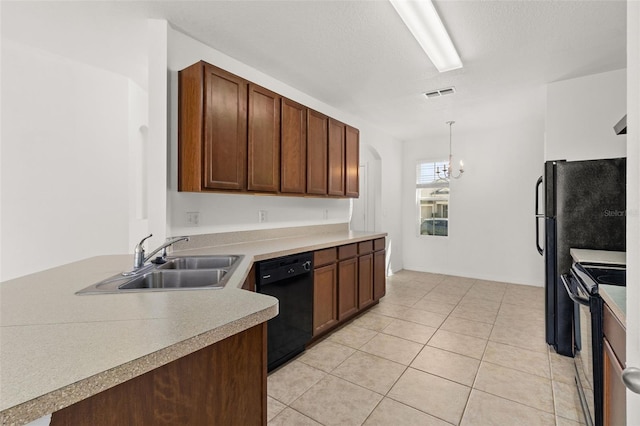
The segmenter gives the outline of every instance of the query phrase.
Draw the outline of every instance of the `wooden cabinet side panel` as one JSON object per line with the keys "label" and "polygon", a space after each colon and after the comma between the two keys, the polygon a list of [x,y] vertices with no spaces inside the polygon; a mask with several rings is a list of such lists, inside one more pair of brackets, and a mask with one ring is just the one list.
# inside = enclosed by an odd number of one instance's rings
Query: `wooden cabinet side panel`
{"label": "wooden cabinet side panel", "polygon": [[338,323],[337,302],[337,268],[335,263],[314,270],[314,293],[313,322],[314,336],[318,335],[334,325]]}
{"label": "wooden cabinet side panel", "polygon": [[345,196],[345,125],[333,119],[329,119],[328,166],[328,195]]}
{"label": "wooden cabinet side panel", "polygon": [[346,197],[359,198],[359,130],[350,126],[346,126],[345,153],[345,193]]}
{"label": "wooden cabinet side panel", "polygon": [[617,318],[605,302],[603,310],[603,333],[611,345],[614,352],[622,365],[626,364],[626,330],[624,326]]}
{"label": "wooden cabinet side panel", "polygon": [[256,291],[256,268],[255,263],[250,270],[245,281],[242,286],[242,289],[254,292]]}
{"label": "wooden cabinet side panel", "polygon": [[248,139],[248,175],[247,189],[253,191],[260,191],[275,192],[279,190],[280,184],[280,104],[281,97],[277,94],[254,84],[249,84]]}
{"label": "wooden cabinet side panel", "polygon": [[358,257],[358,308],[361,309],[365,308],[374,302],[374,297],[373,288],[374,284],[373,279],[373,255],[372,253]]}
{"label": "wooden cabinet side panel", "polygon": [[205,68],[204,127],[204,136],[203,147],[204,187],[211,189],[223,189],[246,190],[247,150],[247,104],[248,82],[234,75],[207,64]]}
{"label": "wooden cabinet side panel", "polygon": [[385,295],[386,291],[386,284],[385,261],[385,256],[386,252],[383,250],[374,252],[374,270],[373,274],[374,282],[374,299],[378,300]]}
{"label": "wooden cabinet side panel", "polygon": [[307,154],[307,108],[301,105],[283,97],[281,104],[281,175],[280,190],[284,193],[297,193],[304,194],[306,190]]}
{"label": "wooden cabinet side panel", "polygon": [[263,323],[151,371],[63,409],[53,413],[50,425],[78,425],[85,424],[94,426],[149,425],[252,424],[266,426],[266,323]]}
{"label": "wooden cabinet side panel", "polygon": [[358,258],[353,258],[345,261],[340,261],[338,265],[338,320],[341,321],[355,314],[358,310]]}
{"label": "wooden cabinet side panel", "polygon": [[57,411],[52,414],[50,426],[89,425],[98,426],[154,424],[154,389],[153,372],[149,372]]}
{"label": "wooden cabinet side panel", "polygon": [[328,131],[328,117],[312,110],[308,110],[307,117],[307,193],[317,195],[327,195],[327,177]]}
{"label": "wooden cabinet side panel", "polygon": [[178,191],[202,191],[202,126],[204,102],[203,97],[203,63],[197,63],[179,72],[178,106]]}
{"label": "wooden cabinet side panel", "polygon": [[619,364],[617,357],[606,338],[604,339],[603,352],[603,409],[604,425],[609,426],[626,425],[626,387],[622,381],[621,375],[624,367]]}

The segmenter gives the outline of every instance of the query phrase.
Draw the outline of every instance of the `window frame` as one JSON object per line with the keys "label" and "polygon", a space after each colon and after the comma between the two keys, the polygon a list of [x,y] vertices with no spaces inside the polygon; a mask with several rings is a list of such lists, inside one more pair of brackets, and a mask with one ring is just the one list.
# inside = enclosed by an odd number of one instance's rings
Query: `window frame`
{"label": "window frame", "polygon": [[[415,162],[414,186],[415,196],[415,213],[416,233],[419,238],[428,238],[435,237],[448,239],[450,235],[449,230],[449,225],[450,193],[451,189],[450,180],[442,179],[439,183],[437,178],[436,180],[426,183],[419,183],[419,167],[423,164],[427,164],[431,163],[437,165],[448,165],[448,160],[444,159],[423,159]],[[450,191],[446,198],[447,202],[447,235],[436,235],[422,234],[421,231],[422,222],[421,199],[420,190],[429,188],[446,188]],[[435,170],[434,172],[434,179],[435,177]]]}

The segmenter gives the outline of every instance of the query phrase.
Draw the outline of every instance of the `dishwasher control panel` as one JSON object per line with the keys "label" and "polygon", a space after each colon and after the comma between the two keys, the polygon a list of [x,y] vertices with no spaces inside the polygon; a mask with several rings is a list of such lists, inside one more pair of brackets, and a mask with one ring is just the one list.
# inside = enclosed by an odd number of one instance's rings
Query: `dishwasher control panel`
{"label": "dishwasher control panel", "polygon": [[305,274],[311,273],[313,268],[312,265],[313,253],[301,253],[303,254],[294,255],[273,259],[267,261],[259,262],[257,266],[257,278],[258,284],[262,285]]}

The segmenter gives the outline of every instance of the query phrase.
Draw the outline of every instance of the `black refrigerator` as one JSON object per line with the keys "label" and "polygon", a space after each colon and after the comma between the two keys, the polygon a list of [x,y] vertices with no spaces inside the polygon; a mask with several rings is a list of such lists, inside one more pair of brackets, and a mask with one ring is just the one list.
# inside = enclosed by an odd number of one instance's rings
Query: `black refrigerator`
{"label": "black refrigerator", "polygon": [[[579,161],[549,161],[545,163],[544,176],[538,179],[536,187],[536,245],[545,262],[545,327],[546,341],[561,355],[574,356],[573,323],[574,305],[564,288],[560,276],[569,272],[572,265],[570,248],[622,251],[626,251],[626,158]],[[541,221],[544,221],[544,235],[541,235]]]}

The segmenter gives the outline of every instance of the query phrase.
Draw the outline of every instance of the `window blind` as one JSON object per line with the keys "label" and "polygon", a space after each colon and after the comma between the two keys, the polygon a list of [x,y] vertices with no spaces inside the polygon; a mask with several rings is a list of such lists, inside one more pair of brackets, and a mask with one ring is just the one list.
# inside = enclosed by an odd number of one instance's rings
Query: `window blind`
{"label": "window blind", "polygon": [[447,187],[449,186],[448,181],[437,177],[437,170],[443,171],[447,163],[443,161],[441,162],[420,162],[417,164],[416,175],[416,188],[430,188]]}

